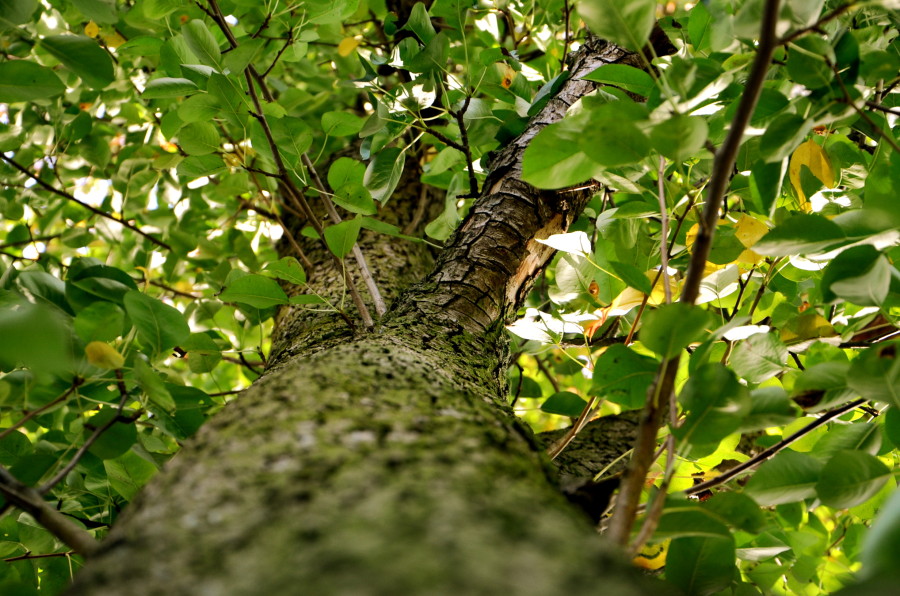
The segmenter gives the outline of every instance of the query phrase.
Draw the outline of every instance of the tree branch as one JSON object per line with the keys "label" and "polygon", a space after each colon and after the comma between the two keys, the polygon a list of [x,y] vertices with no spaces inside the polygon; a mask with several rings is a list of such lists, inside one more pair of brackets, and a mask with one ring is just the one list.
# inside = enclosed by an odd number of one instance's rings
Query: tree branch
{"label": "tree branch", "polygon": [[[775,31],[780,0],[767,0],[764,9],[759,44],[753,65],[729,132],[723,144],[715,154],[712,176],[708,188],[707,201],[699,223],[699,232],[694,244],[692,256],[680,299],[682,303],[693,305],[696,301],[720,211],[744,132],[755,109],[772,56],[779,42]],[[657,434],[662,422],[662,413],[674,389],[674,382],[680,359],[680,355],[662,363],[647,400],[633,455],[621,487],[609,529],[610,537],[623,546],[627,545],[648,470],[653,461]]]}
{"label": "tree branch", "polygon": [[59,189],[44,181],[29,170],[11,158],[0,152],[0,158],[23,174],[33,180],[40,186],[46,190],[62,198],[75,203],[94,214],[114,222],[142,236],[161,248],[171,251],[171,246],[145,232],[135,225],[123,219],[118,218],[78,199],[69,193]]}
{"label": "tree branch", "polygon": [[0,493],[12,504],[30,514],[39,523],[51,533],[76,552],[87,557],[96,552],[99,544],[90,533],[79,527],[48,504],[37,491],[21,483],[4,467],[0,465]]}

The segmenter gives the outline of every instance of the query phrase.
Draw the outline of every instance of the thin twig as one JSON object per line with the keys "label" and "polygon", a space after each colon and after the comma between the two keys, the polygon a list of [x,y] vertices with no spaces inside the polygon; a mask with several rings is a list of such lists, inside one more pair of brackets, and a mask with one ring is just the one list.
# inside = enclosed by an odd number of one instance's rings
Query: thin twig
{"label": "thin twig", "polygon": [[76,553],[73,551],[69,551],[58,553],[37,554],[33,554],[29,551],[22,555],[3,559],[3,561],[8,563],[23,560],[50,558],[63,557],[69,557]]}
{"label": "thin twig", "polygon": [[171,251],[171,246],[145,232],[135,225],[123,219],[118,218],[106,212],[80,200],[69,193],[59,189],[44,181],[29,170],[11,158],[0,152],[0,158],[31,179],[44,189],[58,196],[75,203],[94,214],[114,222],[144,237],[161,248]]}
{"label": "thin twig", "polygon": [[467,94],[463,104],[460,109],[455,112],[451,111],[450,114],[456,119],[460,132],[461,142],[466,158],[470,190],[469,195],[463,195],[459,198],[473,198],[479,196],[479,192],[478,185],[474,170],[473,162],[464,116],[469,107],[471,100],[471,95]]}
{"label": "thin twig", "polygon": [[[376,312],[380,318],[388,311],[385,304],[358,243],[354,243],[351,249],[360,271],[361,276],[372,298]],[[304,153],[302,158],[326,207],[330,218],[334,224],[339,224],[342,220],[319,175],[311,159]]]}
{"label": "thin twig", "polygon": [[120,420],[124,407],[127,402],[129,397],[127,388],[124,383],[121,369],[116,369],[115,372],[118,387],[121,397],[114,416],[102,426],[95,429],[93,433],[86,439],[84,443],[73,456],[70,461],[49,480],[37,490],[39,494],[44,495],[48,493],[72,471],[81,459],[90,448],[100,437],[105,432]]}
{"label": "thin twig", "polygon": [[720,475],[686,489],[683,493],[690,496],[700,493],[725,483],[745,472],[750,470],[772,457],[783,449],[817,428],[865,403],[866,399],[859,399],[825,413],[814,421],[755,456]]}
{"label": "thin twig", "polygon": [[[682,303],[693,305],[696,301],[720,211],[744,132],[757,103],[772,55],[779,41],[775,31],[780,0],[767,0],[764,9],[758,49],[736,113],[725,141],[716,153],[705,207],[699,223],[699,233],[694,243],[692,256],[680,299]],[[661,425],[664,407],[673,391],[680,358],[680,354],[668,360],[663,360],[653,384],[645,406],[635,443],[634,452],[621,485],[609,530],[611,539],[624,547],[628,544],[645,478],[651,464],[658,431]]]}
{"label": "thin twig", "polygon": [[777,44],[782,46],[811,32],[819,31],[822,26],[827,23],[836,18],[851,8],[856,4],[856,0],[851,1],[834,9],[834,10],[822,17],[813,24],[793,32],[778,40]]}
{"label": "thin twig", "polygon": [[665,187],[664,183],[665,167],[666,162],[664,157],[660,154],[659,158],[658,177],[658,199],[660,208],[661,220],[661,243],[660,247],[661,265],[661,272],[664,289],[665,299],[667,304],[671,303],[672,299],[671,289],[669,281],[668,268],[668,211],[665,198]]}
{"label": "thin twig", "polygon": [[61,395],[52,401],[37,409],[27,413],[24,417],[16,422],[8,428],[0,432],[0,441],[11,433],[25,424],[33,418],[61,403],[67,400],[72,393],[84,382],[84,379],[76,376],[73,380],[71,386]]}
{"label": "thin twig", "polygon": [[[243,71],[255,112],[251,114],[261,125],[279,174],[279,179],[291,198],[297,203],[327,248],[323,227],[291,178],[289,172],[282,159],[278,145],[274,138],[263,110],[261,102],[254,83],[255,80],[267,102],[274,99],[264,79],[251,64]],[[337,266],[343,273],[344,281],[365,327],[369,329],[374,328],[374,322],[352,279],[344,266],[341,259],[331,254]],[[216,0],[208,0],[211,17],[222,31],[231,47],[236,48],[238,44],[219,7]]]}

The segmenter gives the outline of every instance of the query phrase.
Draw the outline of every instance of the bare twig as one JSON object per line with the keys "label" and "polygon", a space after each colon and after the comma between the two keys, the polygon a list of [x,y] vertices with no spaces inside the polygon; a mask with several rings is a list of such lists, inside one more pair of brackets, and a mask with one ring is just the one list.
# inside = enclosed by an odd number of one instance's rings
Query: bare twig
{"label": "bare twig", "polygon": [[856,5],[856,0],[852,0],[846,4],[841,5],[822,17],[813,24],[790,33],[784,37],[778,40],[777,44],[782,45],[786,44],[805,35],[810,32],[819,31],[822,26],[827,23],[836,18],[848,10]]}
{"label": "bare twig", "polygon": [[[372,298],[377,315],[381,317],[386,313],[387,309],[376,283],[371,273],[364,255],[356,242],[351,249],[360,271],[361,276]],[[333,223],[339,224],[342,220],[319,175],[313,163],[305,152],[302,158],[327,209],[329,216]]]}
{"label": "bare twig", "polygon": [[[712,177],[709,184],[706,204],[699,225],[699,233],[694,243],[692,256],[680,299],[682,303],[693,305],[696,301],[720,211],[744,132],[757,103],[771,58],[779,42],[775,32],[780,0],[767,0],[764,7],[760,37],[756,56],[729,133],[714,157]],[[610,538],[623,546],[627,546],[647,472],[653,460],[657,434],[662,421],[662,412],[673,391],[680,355],[662,362],[648,397],[639,427],[633,455],[621,485],[609,530]]]}
{"label": "bare twig", "polygon": [[[264,79],[251,64],[243,71],[255,112],[251,114],[261,125],[278,171],[278,178],[293,201],[299,205],[302,211],[324,244],[324,228],[290,177],[289,172],[282,159],[278,145],[274,138],[262,108],[262,104],[253,81],[255,81],[267,101],[272,101],[273,97]],[[366,328],[370,329],[374,327],[374,322],[353,281],[340,258],[332,254],[333,259],[343,275],[346,286]],[[210,8],[207,14],[214,20],[227,39],[231,47],[236,48],[238,44],[219,7],[216,0],[207,0]],[[304,154],[305,162],[309,158]]]}
{"label": "bare twig", "polygon": [[128,400],[129,395],[122,374],[121,369],[116,369],[115,372],[118,387],[121,397],[117,407],[115,416],[111,417],[110,420],[103,425],[95,429],[93,433],[86,439],[84,443],[76,452],[68,463],[61,469],[48,481],[37,490],[39,494],[44,495],[48,493],[72,471],[84,455],[99,438],[105,432],[120,420],[124,407]]}
{"label": "bare twig", "polygon": [[64,557],[69,557],[77,553],[74,551],[70,551],[57,553],[37,554],[33,554],[29,551],[22,555],[3,559],[3,561],[8,563],[23,560],[38,559]]}
{"label": "bare twig", "polygon": [[658,179],[658,199],[660,208],[661,220],[661,229],[660,233],[661,237],[660,251],[661,263],[661,274],[664,287],[664,291],[666,303],[671,303],[672,299],[672,295],[668,273],[668,211],[665,198],[665,158],[661,155],[659,156]]}
{"label": "bare twig", "polygon": [[63,402],[67,400],[72,393],[84,382],[84,379],[76,376],[73,380],[71,386],[61,395],[47,404],[27,413],[24,417],[13,424],[8,428],[0,432],[0,439],[4,438],[12,432],[19,428],[35,417]]}
{"label": "bare twig", "polygon": [[475,175],[472,156],[465,123],[464,116],[469,107],[471,100],[471,95],[467,94],[463,104],[459,110],[449,113],[456,119],[460,132],[461,144],[465,154],[466,158],[470,190],[469,195],[463,195],[459,198],[473,198],[479,196],[478,184]]}
{"label": "bare twig", "polygon": [[849,412],[865,403],[866,399],[859,399],[825,413],[814,421],[755,456],[722,474],[683,491],[687,495],[694,495],[723,484],[763,463],[788,446],[812,431],[837,417]]}
{"label": "bare twig", "polygon": [[67,200],[75,203],[94,214],[114,222],[142,236],[161,248],[171,251],[171,246],[145,232],[135,225],[123,219],[118,218],[106,212],[80,200],[69,193],[59,189],[44,181],[29,170],[11,158],[0,152],[0,158],[19,171],[36,182],[39,186],[52,193]]}

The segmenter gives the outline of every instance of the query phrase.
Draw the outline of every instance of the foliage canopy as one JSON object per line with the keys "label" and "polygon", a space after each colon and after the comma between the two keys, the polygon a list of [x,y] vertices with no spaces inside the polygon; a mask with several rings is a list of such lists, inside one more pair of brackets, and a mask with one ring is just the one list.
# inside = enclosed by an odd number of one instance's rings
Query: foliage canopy
{"label": "foliage canopy", "polygon": [[[592,32],[632,51],[644,49],[644,69],[622,63],[603,66],[586,77],[602,85],[532,139],[524,153],[522,178],[549,191],[594,183],[598,191],[570,231],[540,240],[559,252],[510,330],[518,363],[509,371],[511,403],[538,432],[633,410],[668,397],[655,390],[669,365],[676,397],[642,496],[652,521],[632,544],[638,562],[689,594],[830,593],[857,581],[877,582],[893,571],[900,519],[895,475],[900,443],[900,359],[896,358],[900,289],[900,145],[900,22],[895,1],[789,0],[776,15],[774,53],[732,166],[694,305],[676,302],[697,249],[710,236],[701,214],[717,151],[733,129],[759,45],[763,0],[710,0],[693,6],[617,0],[396,3],[379,0],[224,0],[192,5],[172,0],[0,0],[0,429],[0,489],[7,497],[19,481],[98,538],[163,463],[238,390],[255,380],[265,367],[273,318],[280,307],[323,309],[378,321],[378,300],[365,308],[346,286],[338,299],[306,291],[309,264],[275,250],[296,240],[284,219],[305,211],[306,200],[323,202],[339,216],[301,230],[349,265],[362,229],[440,247],[468,211],[497,151],[521,133],[567,78],[567,59]],[[58,594],[82,562],[60,538],[7,501],[0,524],[0,593]],[[445,202],[419,238],[378,219],[413,155],[424,183],[443,192]],[[658,56],[647,43],[656,23],[675,49]]]}

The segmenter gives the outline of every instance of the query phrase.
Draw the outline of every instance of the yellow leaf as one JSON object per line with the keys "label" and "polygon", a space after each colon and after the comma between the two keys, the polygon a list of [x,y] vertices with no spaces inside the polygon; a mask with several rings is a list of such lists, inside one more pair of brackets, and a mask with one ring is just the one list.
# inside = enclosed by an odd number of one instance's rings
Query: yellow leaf
{"label": "yellow leaf", "polygon": [[97,367],[105,369],[120,369],[124,364],[124,359],[122,355],[112,347],[103,342],[97,341],[91,341],[85,348],[85,353],[89,363]]}
{"label": "yellow leaf", "polygon": [[510,88],[517,74],[517,73],[513,68],[506,64],[501,64],[502,75],[502,79],[501,84],[503,88]]}
{"label": "yellow leaf", "polygon": [[768,231],[766,224],[744,213],[737,222],[735,228],[735,237],[747,248],[752,248]]}
{"label": "yellow leaf", "polygon": [[789,321],[781,330],[781,338],[784,343],[791,344],[812,339],[831,337],[836,335],[834,328],[827,319],[815,312],[805,313]]}
{"label": "yellow leaf", "polygon": [[126,39],[121,35],[117,32],[113,32],[109,34],[105,34],[101,36],[103,40],[108,47],[113,49],[117,48],[125,43]]}
{"label": "yellow leaf", "polygon": [[667,540],[661,543],[649,545],[645,545],[638,554],[634,557],[633,562],[636,566],[649,570],[656,570],[665,566],[667,553],[670,540]]}
{"label": "yellow leaf", "polygon": [[[617,311],[615,314],[621,314],[641,305],[643,303],[645,294],[634,288],[628,287],[615,297],[609,308],[610,310]],[[661,275],[660,278],[653,287],[650,295],[647,300],[647,305],[659,305],[665,303],[665,288]],[[669,276],[669,285],[671,294],[673,299],[677,299],[680,289],[680,284],[671,276]],[[652,283],[659,271],[654,270],[649,270],[645,274]]]}
{"label": "yellow leaf", "polygon": [[99,26],[95,22],[91,20],[84,28],[85,35],[91,38],[96,38],[99,33]]}
{"label": "yellow leaf", "polygon": [[790,160],[789,169],[789,176],[792,184],[800,200],[800,208],[805,211],[811,211],[811,204],[803,192],[801,182],[801,172],[802,166],[806,166],[815,177],[820,180],[826,188],[833,188],[835,184],[835,176],[833,168],[827,155],[822,148],[812,140],[809,140],[799,146],[794,152]]}
{"label": "yellow leaf", "polygon": [[360,43],[360,41],[352,37],[348,37],[343,39],[338,46],[338,54],[343,57],[349,56],[357,47]]}

